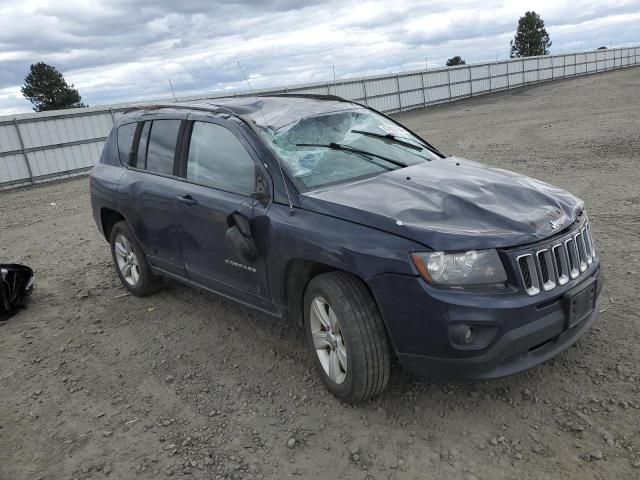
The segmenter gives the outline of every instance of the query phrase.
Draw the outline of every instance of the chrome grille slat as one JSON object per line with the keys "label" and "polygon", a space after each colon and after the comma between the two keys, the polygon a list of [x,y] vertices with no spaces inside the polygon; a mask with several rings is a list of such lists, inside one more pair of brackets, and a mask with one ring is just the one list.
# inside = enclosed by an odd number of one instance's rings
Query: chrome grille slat
{"label": "chrome grille slat", "polygon": [[586,250],[582,233],[577,233],[574,237],[575,242],[579,260],[579,266],[580,272],[584,272],[587,268],[587,263],[586,259],[587,257]]}
{"label": "chrome grille slat", "polygon": [[565,241],[565,247],[567,251],[568,259],[570,268],[569,272],[571,279],[575,279],[579,274],[579,260],[574,238],[570,238]]}
{"label": "chrome grille slat", "polygon": [[537,252],[537,258],[540,269],[540,274],[543,290],[548,291],[556,287],[556,273],[551,254],[549,249],[544,249]]}
{"label": "chrome grille slat", "polygon": [[582,239],[586,256],[586,261],[587,265],[591,265],[591,264],[593,260],[591,250],[589,243],[588,234],[586,227],[586,226],[581,229]]}
{"label": "chrome grille slat", "polygon": [[589,254],[592,262],[595,258],[596,254],[592,236],[590,226],[591,225],[587,224],[584,229],[585,231],[585,239],[589,250]]}
{"label": "chrome grille slat", "polygon": [[530,295],[537,295],[540,291],[540,286],[537,269],[534,259],[532,254],[525,254],[517,258],[518,264],[520,268],[521,276],[525,290]]}
{"label": "chrome grille slat", "polygon": [[552,250],[554,254],[554,261],[556,268],[558,285],[562,285],[566,284],[569,280],[569,269],[567,255],[564,245],[561,243],[553,246]]}
{"label": "chrome grille slat", "polygon": [[559,286],[567,284],[570,280],[578,278],[596,260],[596,254],[589,223],[585,222],[582,226],[563,237],[555,243],[517,256],[516,261],[520,274],[520,278],[526,293],[531,296],[536,295],[543,291],[550,291]]}

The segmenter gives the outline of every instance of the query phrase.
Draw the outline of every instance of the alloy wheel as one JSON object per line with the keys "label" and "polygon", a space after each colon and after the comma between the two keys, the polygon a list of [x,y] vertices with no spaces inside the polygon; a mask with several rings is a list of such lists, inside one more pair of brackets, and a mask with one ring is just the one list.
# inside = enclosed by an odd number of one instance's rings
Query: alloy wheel
{"label": "alloy wheel", "polygon": [[315,297],[311,303],[310,324],[315,349],[325,373],[331,381],[337,384],[341,384],[346,380],[348,362],[347,361],[347,350],[340,325],[334,311],[325,299],[321,297]]}
{"label": "alloy wheel", "polygon": [[118,267],[125,281],[131,286],[136,286],[140,277],[140,271],[137,257],[129,240],[124,235],[120,234],[116,237],[114,247],[115,255]]}

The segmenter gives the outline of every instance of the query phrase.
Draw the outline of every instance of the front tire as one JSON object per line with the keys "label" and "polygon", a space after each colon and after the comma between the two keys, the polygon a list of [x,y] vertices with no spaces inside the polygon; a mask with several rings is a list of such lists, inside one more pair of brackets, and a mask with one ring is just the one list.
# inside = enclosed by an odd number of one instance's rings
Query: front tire
{"label": "front tire", "polygon": [[369,399],[383,391],[388,382],[390,374],[390,356],[388,340],[381,316],[376,304],[364,283],[353,275],[343,272],[331,272],[314,277],[307,287],[304,298],[304,320],[307,342],[322,380],[329,391],[341,400],[354,403]]}
{"label": "front tire", "polygon": [[120,221],[113,226],[110,235],[110,242],[113,261],[118,275],[125,288],[135,295],[140,296],[144,296],[154,292],[161,288],[163,284],[162,278],[153,274],[144,254],[134,235],[128,225],[125,221]]}

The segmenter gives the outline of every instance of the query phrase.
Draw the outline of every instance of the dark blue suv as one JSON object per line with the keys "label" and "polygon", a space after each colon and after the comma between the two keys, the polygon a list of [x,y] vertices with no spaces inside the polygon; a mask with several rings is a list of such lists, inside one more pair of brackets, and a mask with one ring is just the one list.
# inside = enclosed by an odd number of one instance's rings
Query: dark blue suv
{"label": "dark blue suv", "polygon": [[162,286],[164,276],[207,290],[302,326],[317,369],[328,389],[343,401],[360,401],[381,393],[388,381],[393,354],[403,367],[424,375],[484,379],[514,374],[547,360],[573,344],[596,319],[602,280],[600,265],[583,202],[567,192],[537,180],[440,153],[435,147],[392,119],[366,106],[329,96],[277,95],[223,99],[203,103],[160,105],[132,109],[121,118],[107,139],[99,164],[91,172],[91,200],[96,223],[110,244],[116,269],[125,287],[135,295],[147,295]]}

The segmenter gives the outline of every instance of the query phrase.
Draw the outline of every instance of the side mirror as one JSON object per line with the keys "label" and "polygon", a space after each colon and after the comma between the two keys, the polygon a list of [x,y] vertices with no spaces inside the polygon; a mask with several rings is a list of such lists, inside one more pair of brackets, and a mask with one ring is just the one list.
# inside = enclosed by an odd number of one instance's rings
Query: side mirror
{"label": "side mirror", "polygon": [[226,232],[225,237],[227,244],[238,257],[243,261],[248,263],[252,263],[258,258],[259,252],[252,238],[244,235],[238,225],[233,225]]}
{"label": "side mirror", "polygon": [[229,227],[237,227],[242,235],[248,238],[252,238],[252,234],[251,227],[249,220],[247,217],[238,212],[234,212],[227,218],[227,223]]}
{"label": "side mirror", "polygon": [[249,219],[245,216],[238,212],[234,212],[228,217],[227,222],[229,227],[226,232],[225,237],[228,246],[243,262],[252,263],[259,257],[259,250],[253,238]]}

